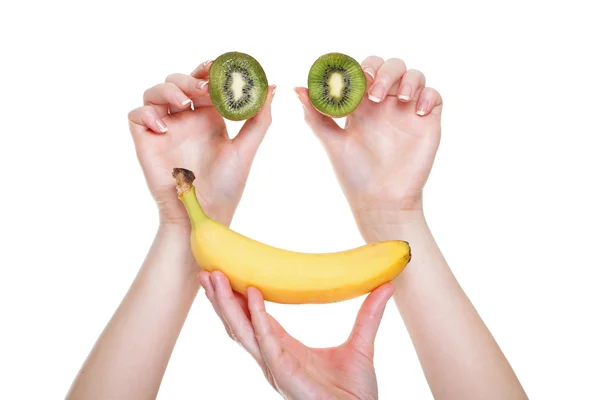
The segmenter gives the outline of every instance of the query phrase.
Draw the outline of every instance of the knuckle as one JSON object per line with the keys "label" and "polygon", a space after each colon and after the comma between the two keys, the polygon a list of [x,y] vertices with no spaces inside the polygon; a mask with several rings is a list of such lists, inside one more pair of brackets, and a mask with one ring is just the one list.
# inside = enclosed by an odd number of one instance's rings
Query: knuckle
{"label": "knuckle", "polygon": [[167,82],[163,84],[163,91],[167,92],[171,92],[179,90],[178,86],[171,82]]}
{"label": "knuckle", "polygon": [[171,74],[169,74],[165,79],[165,83],[169,83],[174,81],[178,79],[179,74],[175,73]]}
{"label": "knuckle", "polygon": [[144,101],[147,102],[152,98],[156,98],[154,97],[161,92],[162,86],[165,84],[157,84],[145,90],[143,96]]}
{"label": "knuckle", "polygon": [[128,120],[132,120],[139,112],[139,108],[137,108],[129,111],[127,116]]}
{"label": "knuckle", "polygon": [[373,55],[366,57],[363,62],[363,66],[365,64],[383,64],[384,62],[383,58],[382,58],[378,56]]}
{"label": "knuckle", "polygon": [[152,117],[153,113],[153,108],[149,106],[145,106],[141,108],[141,113],[144,117],[148,118]]}
{"label": "knuckle", "polygon": [[424,90],[424,91],[428,96],[433,97],[439,96],[439,94],[436,89],[430,87],[426,87]]}
{"label": "knuckle", "polygon": [[151,87],[151,88],[146,89],[143,94],[143,98],[145,99],[149,98],[154,90],[155,87]]}
{"label": "knuckle", "polygon": [[424,81],[425,77],[424,73],[419,70],[415,69],[410,69],[406,72],[413,76],[417,78],[423,79]]}
{"label": "knuckle", "polygon": [[402,59],[398,58],[389,58],[387,61],[387,63],[400,67],[401,67],[405,69],[406,68],[406,64],[405,63]]}

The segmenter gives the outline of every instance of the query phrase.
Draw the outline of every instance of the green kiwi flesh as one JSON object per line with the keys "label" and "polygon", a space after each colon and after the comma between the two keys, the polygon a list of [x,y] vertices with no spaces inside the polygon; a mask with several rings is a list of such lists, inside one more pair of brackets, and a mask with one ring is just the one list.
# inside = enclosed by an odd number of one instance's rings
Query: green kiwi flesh
{"label": "green kiwi flesh", "polygon": [[209,78],[209,93],[214,106],[224,118],[235,121],[245,120],[255,115],[262,107],[266,101],[268,89],[268,82],[265,72],[259,62],[250,55],[239,52],[227,52],[216,58],[210,67]]}
{"label": "green kiwi flesh", "polygon": [[308,90],[310,100],[314,107],[322,113],[334,117],[343,117],[353,112],[363,99],[366,89],[366,78],[360,64],[350,56],[339,53],[328,53],[318,58],[311,66],[308,77]]}

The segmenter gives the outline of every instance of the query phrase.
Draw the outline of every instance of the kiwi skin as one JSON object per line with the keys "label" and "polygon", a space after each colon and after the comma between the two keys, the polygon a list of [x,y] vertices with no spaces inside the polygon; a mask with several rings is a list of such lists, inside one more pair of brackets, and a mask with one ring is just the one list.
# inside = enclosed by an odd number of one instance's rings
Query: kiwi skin
{"label": "kiwi skin", "polygon": [[[323,55],[316,59],[311,67],[308,76],[308,88],[309,98],[313,106],[322,114],[332,117],[343,117],[348,115],[354,111],[362,101],[366,92],[367,81],[361,66],[354,58],[342,53],[332,52]],[[339,71],[343,74],[344,82],[343,96],[340,101],[328,95],[329,85],[323,80],[327,79],[332,69]]]}
{"label": "kiwi skin", "polygon": [[[242,52],[233,51],[222,54],[214,60],[210,68],[209,75],[209,94],[214,106],[221,115],[225,118],[234,121],[239,121],[249,119],[258,113],[264,104],[266,100],[268,92],[268,80],[265,72],[261,65],[254,57]],[[235,107],[231,96],[231,91],[228,92],[225,88],[225,84],[230,84],[232,77],[229,75],[233,70],[243,74],[247,85],[244,91],[245,104],[237,104]]]}

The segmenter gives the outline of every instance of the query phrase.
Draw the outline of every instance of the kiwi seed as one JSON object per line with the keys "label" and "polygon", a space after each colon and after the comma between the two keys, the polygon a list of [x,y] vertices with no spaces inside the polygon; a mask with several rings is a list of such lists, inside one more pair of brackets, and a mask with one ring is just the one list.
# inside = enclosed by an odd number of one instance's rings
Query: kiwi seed
{"label": "kiwi seed", "polygon": [[328,53],[318,58],[313,64],[309,72],[308,83],[309,98],[314,107],[322,113],[334,117],[343,117],[353,112],[363,99],[366,89],[366,78],[360,64],[350,56],[339,53]]}
{"label": "kiwi seed", "polygon": [[216,58],[210,67],[209,78],[209,93],[214,106],[224,118],[235,121],[244,120],[252,117],[260,110],[266,101],[268,89],[268,82],[265,72],[259,62],[250,55],[239,52],[227,52]]}

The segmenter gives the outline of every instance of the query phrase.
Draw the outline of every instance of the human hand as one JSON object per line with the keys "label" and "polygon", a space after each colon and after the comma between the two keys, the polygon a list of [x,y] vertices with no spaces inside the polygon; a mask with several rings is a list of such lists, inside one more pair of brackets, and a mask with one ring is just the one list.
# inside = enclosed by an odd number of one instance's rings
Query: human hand
{"label": "human hand", "polygon": [[138,157],[151,193],[158,206],[161,223],[174,223],[189,228],[189,219],[185,209],[177,197],[172,175],[173,167],[182,167],[192,170],[196,176],[197,194],[202,207],[209,216],[226,225],[230,224],[235,210],[240,201],[254,156],[271,122],[271,107],[275,86],[270,86],[266,101],[260,112],[246,121],[240,131],[233,139],[229,138],[224,119],[212,104],[209,93],[207,80],[211,62],[205,62],[189,75],[176,73],[168,76],[164,82],[145,90],[142,106],[129,112],[129,124]]}
{"label": "human hand", "polygon": [[407,70],[404,61],[394,58],[385,61],[379,57],[371,56],[363,61],[362,66],[366,76],[368,93],[355,111],[346,118],[345,128],[340,128],[333,119],[318,112],[310,102],[306,88],[295,88],[305,110],[305,120],[323,144],[333,165],[336,175],[349,202],[363,236],[380,225],[401,224],[422,215],[422,192],[429,175],[440,142],[441,126],[442,98],[436,90],[425,86],[425,76],[417,70]]}
{"label": "human hand", "polygon": [[258,363],[270,384],[286,399],[377,399],[378,393],[376,377],[373,362],[375,337],[387,302],[393,294],[395,288],[389,283],[384,284],[369,294],[358,313],[354,327],[347,341],[342,345],[331,348],[309,348],[288,334],[274,318],[267,313],[262,295],[256,288],[248,287],[247,298],[232,290],[228,278],[220,271],[208,272],[203,270],[200,274],[200,281],[215,311],[221,319],[229,336],[245,348]]}

